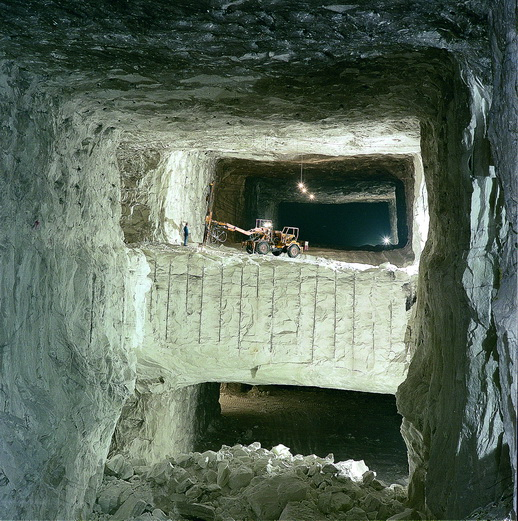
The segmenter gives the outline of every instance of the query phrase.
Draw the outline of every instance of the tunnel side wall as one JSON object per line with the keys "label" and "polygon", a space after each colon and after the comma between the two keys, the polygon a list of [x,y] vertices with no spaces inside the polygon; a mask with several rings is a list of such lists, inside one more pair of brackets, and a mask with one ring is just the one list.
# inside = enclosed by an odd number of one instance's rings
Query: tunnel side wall
{"label": "tunnel side wall", "polygon": [[492,313],[495,286],[498,270],[498,230],[502,215],[502,207],[497,180],[492,176],[488,161],[484,159],[485,121],[488,105],[486,92],[468,71],[463,71],[468,80],[468,88],[455,80],[453,96],[438,113],[445,116],[423,129],[423,155],[430,205],[430,234],[421,261],[416,310],[408,346],[414,354],[407,379],[398,390],[398,407],[404,417],[402,431],[409,449],[411,478],[409,493],[412,504],[438,519],[462,519],[479,506],[499,499],[509,486],[509,449],[503,438],[502,390],[496,376],[500,362],[495,350],[495,335]]}
{"label": "tunnel side wall", "polygon": [[132,352],[138,340],[136,288],[145,280],[145,267],[138,253],[124,250],[119,225],[119,180],[114,155],[118,137],[112,130],[85,118],[76,104],[64,100],[62,93],[45,93],[44,80],[30,75],[11,63],[0,65],[0,108],[2,152],[0,156],[0,264],[0,318],[0,519],[75,519],[89,509],[122,405],[133,389],[135,377],[135,358]]}
{"label": "tunnel side wall", "polygon": [[189,150],[171,151],[163,148],[142,148],[129,143],[123,143],[118,149],[117,156],[122,182],[122,206],[121,225],[126,243],[153,242],[166,242],[172,244],[183,244],[183,231],[185,222],[189,223],[189,245],[203,242],[205,217],[208,204],[209,184],[213,178],[216,160],[212,152]]}
{"label": "tunnel side wall", "polygon": [[193,451],[196,442],[207,430],[212,422],[218,418],[220,412],[218,383],[206,383],[188,386],[178,389],[171,389],[163,378],[150,381],[138,380],[136,393],[126,402],[114,435],[111,452],[123,454],[133,460],[143,462],[147,465],[156,463],[174,455]]}
{"label": "tunnel side wall", "polygon": [[502,188],[502,194],[504,209],[500,206],[501,220],[499,224],[500,246],[498,252],[499,259],[497,292],[493,302],[493,314],[496,330],[496,349],[499,362],[496,369],[499,375],[500,394],[502,406],[503,440],[509,446],[514,484],[514,519],[518,512],[517,485],[517,429],[516,412],[518,408],[518,322],[516,314],[518,279],[517,227],[518,219],[518,186],[517,182],[518,162],[518,98],[516,94],[518,86],[518,73],[516,64],[518,53],[518,38],[517,31],[518,15],[516,9],[516,3],[511,0],[496,0],[491,17],[493,61],[493,97],[490,114],[489,137],[497,176]]}

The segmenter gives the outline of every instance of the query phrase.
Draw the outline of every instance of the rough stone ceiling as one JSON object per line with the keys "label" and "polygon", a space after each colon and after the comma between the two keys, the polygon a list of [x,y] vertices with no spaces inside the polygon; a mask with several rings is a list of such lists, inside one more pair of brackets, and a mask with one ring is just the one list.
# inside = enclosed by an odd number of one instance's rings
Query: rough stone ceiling
{"label": "rough stone ceiling", "polygon": [[304,69],[309,65],[329,66],[340,60],[372,57],[390,53],[394,46],[407,46],[414,49],[433,47],[463,52],[468,45],[481,52],[486,40],[485,29],[488,3],[480,0],[364,0],[350,4],[333,4],[329,1],[269,0],[206,1],[128,0],[81,0],[72,2],[65,0],[5,0],[0,2],[2,17],[8,27],[2,43],[18,56],[31,56],[48,68],[73,70],[112,67],[118,67],[130,74],[135,74],[135,66],[160,73],[157,69],[174,69],[177,82],[198,72],[220,74],[223,68],[236,76],[276,70],[282,73],[286,64]]}
{"label": "rough stone ceiling", "polygon": [[72,100],[80,100],[80,111],[112,122],[113,126],[141,136],[158,131],[175,132],[177,139],[183,131],[212,134],[226,124],[225,134],[246,133],[249,125],[254,135],[260,126],[282,133],[283,125],[295,122],[293,133],[312,133],[305,126],[320,123],[333,133],[333,126],[342,128],[370,120],[388,125],[390,134],[401,118],[423,117],[436,111],[450,78],[447,50],[469,63],[472,70],[488,73],[486,25],[488,2],[476,0],[366,0],[345,5],[318,1],[238,0],[233,2],[216,0],[202,2],[158,0],[91,0],[70,2],[66,0],[0,0],[0,54],[41,75],[43,83]]}

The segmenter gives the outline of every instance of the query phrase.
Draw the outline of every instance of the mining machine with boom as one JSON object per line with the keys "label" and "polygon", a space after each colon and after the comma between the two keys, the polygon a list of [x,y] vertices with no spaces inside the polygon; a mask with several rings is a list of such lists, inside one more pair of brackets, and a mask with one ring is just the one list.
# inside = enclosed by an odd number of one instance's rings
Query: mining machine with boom
{"label": "mining machine with boom", "polygon": [[279,255],[284,252],[291,258],[297,257],[301,251],[301,247],[298,241],[299,233],[299,228],[293,227],[284,227],[282,231],[273,230],[272,221],[264,219],[256,219],[256,226],[249,230],[245,230],[229,223],[220,222],[212,219],[211,215],[206,216],[206,237],[212,242],[225,242],[227,235],[227,231],[236,231],[248,237],[243,243],[248,253],[268,254],[271,251],[273,255]]}

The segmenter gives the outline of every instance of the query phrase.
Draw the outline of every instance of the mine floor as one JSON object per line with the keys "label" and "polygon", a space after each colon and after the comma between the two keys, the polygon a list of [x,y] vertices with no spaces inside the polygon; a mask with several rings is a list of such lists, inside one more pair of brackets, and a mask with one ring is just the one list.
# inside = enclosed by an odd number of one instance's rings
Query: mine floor
{"label": "mine floor", "polygon": [[394,396],[305,387],[271,386],[258,386],[245,393],[226,389],[221,392],[220,400],[222,416],[215,429],[199,445],[196,450],[217,450],[223,445],[248,444],[258,440],[263,447],[270,449],[281,443],[290,448],[292,453],[305,455],[314,454],[323,458],[332,452],[336,462],[350,459],[363,460],[384,482],[407,484],[408,472],[406,447],[400,433],[401,417],[397,414]]}
{"label": "mine floor", "polygon": [[[352,250],[344,250],[315,247],[311,246],[307,251],[303,251],[298,258],[303,261],[306,260],[313,261],[320,258],[335,261],[349,263],[358,263],[376,266],[388,262],[402,268],[413,263],[413,255],[405,248],[390,250],[374,251]],[[204,246],[207,250],[225,252],[238,252],[248,256],[243,246],[239,243],[232,243],[228,242],[223,245],[219,244],[209,244]],[[282,254],[280,258],[290,259],[286,254]],[[267,254],[266,258],[271,257],[273,254]],[[196,245],[201,249],[202,245]]]}

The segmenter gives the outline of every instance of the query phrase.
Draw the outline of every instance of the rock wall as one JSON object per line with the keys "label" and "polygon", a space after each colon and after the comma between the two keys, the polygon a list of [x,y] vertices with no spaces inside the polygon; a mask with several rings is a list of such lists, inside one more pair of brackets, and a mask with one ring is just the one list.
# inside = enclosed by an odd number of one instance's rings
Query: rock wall
{"label": "rock wall", "polygon": [[119,225],[119,181],[114,155],[118,134],[90,119],[73,103],[64,99],[62,93],[45,92],[44,79],[31,76],[11,63],[2,63],[0,70],[0,110],[2,150],[0,157],[1,290],[0,368],[0,519],[72,519],[80,514],[93,497],[95,480],[101,474],[111,437],[123,403],[132,391],[135,377],[135,356],[131,353],[138,339],[135,293],[141,280],[145,281],[145,266],[139,264],[140,254],[124,250]]}
{"label": "rock wall", "polygon": [[201,251],[164,247],[143,248],[150,265],[152,284],[147,303],[146,340],[139,354],[139,374],[141,378],[153,378],[157,371],[180,386],[208,381],[259,384],[281,384],[308,385],[393,394],[405,376],[409,357],[404,341],[412,299],[413,276],[406,271],[392,266],[379,268],[311,260],[305,256],[297,258],[243,255],[226,248]]}
{"label": "rock wall", "polygon": [[204,233],[204,221],[207,209],[208,186],[213,177],[216,160],[214,154],[210,152],[193,150],[185,151],[181,150],[171,151],[162,147],[146,147],[125,143],[119,147],[117,154],[122,180],[122,210],[121,225],[127,243],[149,241],[179,244],[183,242],[183,227],[185,222],[189,222],[190,242],[202,242]]}
{"label": "rock wall", "polygon": [[491,34],[493,57],[493,96],[490,115],[489,136],[497,180],[501,188],[501,198],[497,205],[500,212],[495,241],[497,248],[495,253],[498,260],[495,285],[496,294],[492,295],[492,314],[495,326],[496,346],[493,355],[495,367],[494,377],[502,418],[502,445],[509,445],[510,459],[514,484],[514,518],[518,514],[517,477],[517,429],[516,412],[518,408],[518,386],[517,382],[518,360],[518,322],[516,318],[518,260],[517,256],[518,190],[516,176],[518,169],[518,99],[516,95],[518,76],[516,61],[518,54],[517,17],[516,4],[511,0],[496,0],[491,16]]}
{"label": "rock wall", "polygon": [[184,387],[180,389],[172,389],[164,378],[160,377],[152,381],[138,380],[135,394],[125,404],[115,432],[111,449],[111,453],[121,453],[133,460],[143,462],[147,465],[155,463],[163,459],[192,449],[199,437],[205,433],[212,421],[219,417],[220,410],[219,399],[219,384],[208,383]]}
{"label": "rock wall", "polygon": [[497,353],[492,308],[499,277],[498,252],[505,225],[502,229],[503,208],[497,181],[492,173],[486,149],[487,90],[467,71],[462,71],[468,82],[467,89],[456,81],[453,99],[445,100],[444,119],[428,129],[423,140],[423,156],[430,203],[430,235],[421,261],[416,310],[409,342],[410,349],[415,352],[407,379],[398,390],[398,406],[404,417],[402,431],[409,448],[411,479],[409,493],[411,501],[437,519],[463,518],[479,505],[499,500],[509,490],[511,482],[509,447],[503,436],[502,397],[498,375],[501,362]]}

